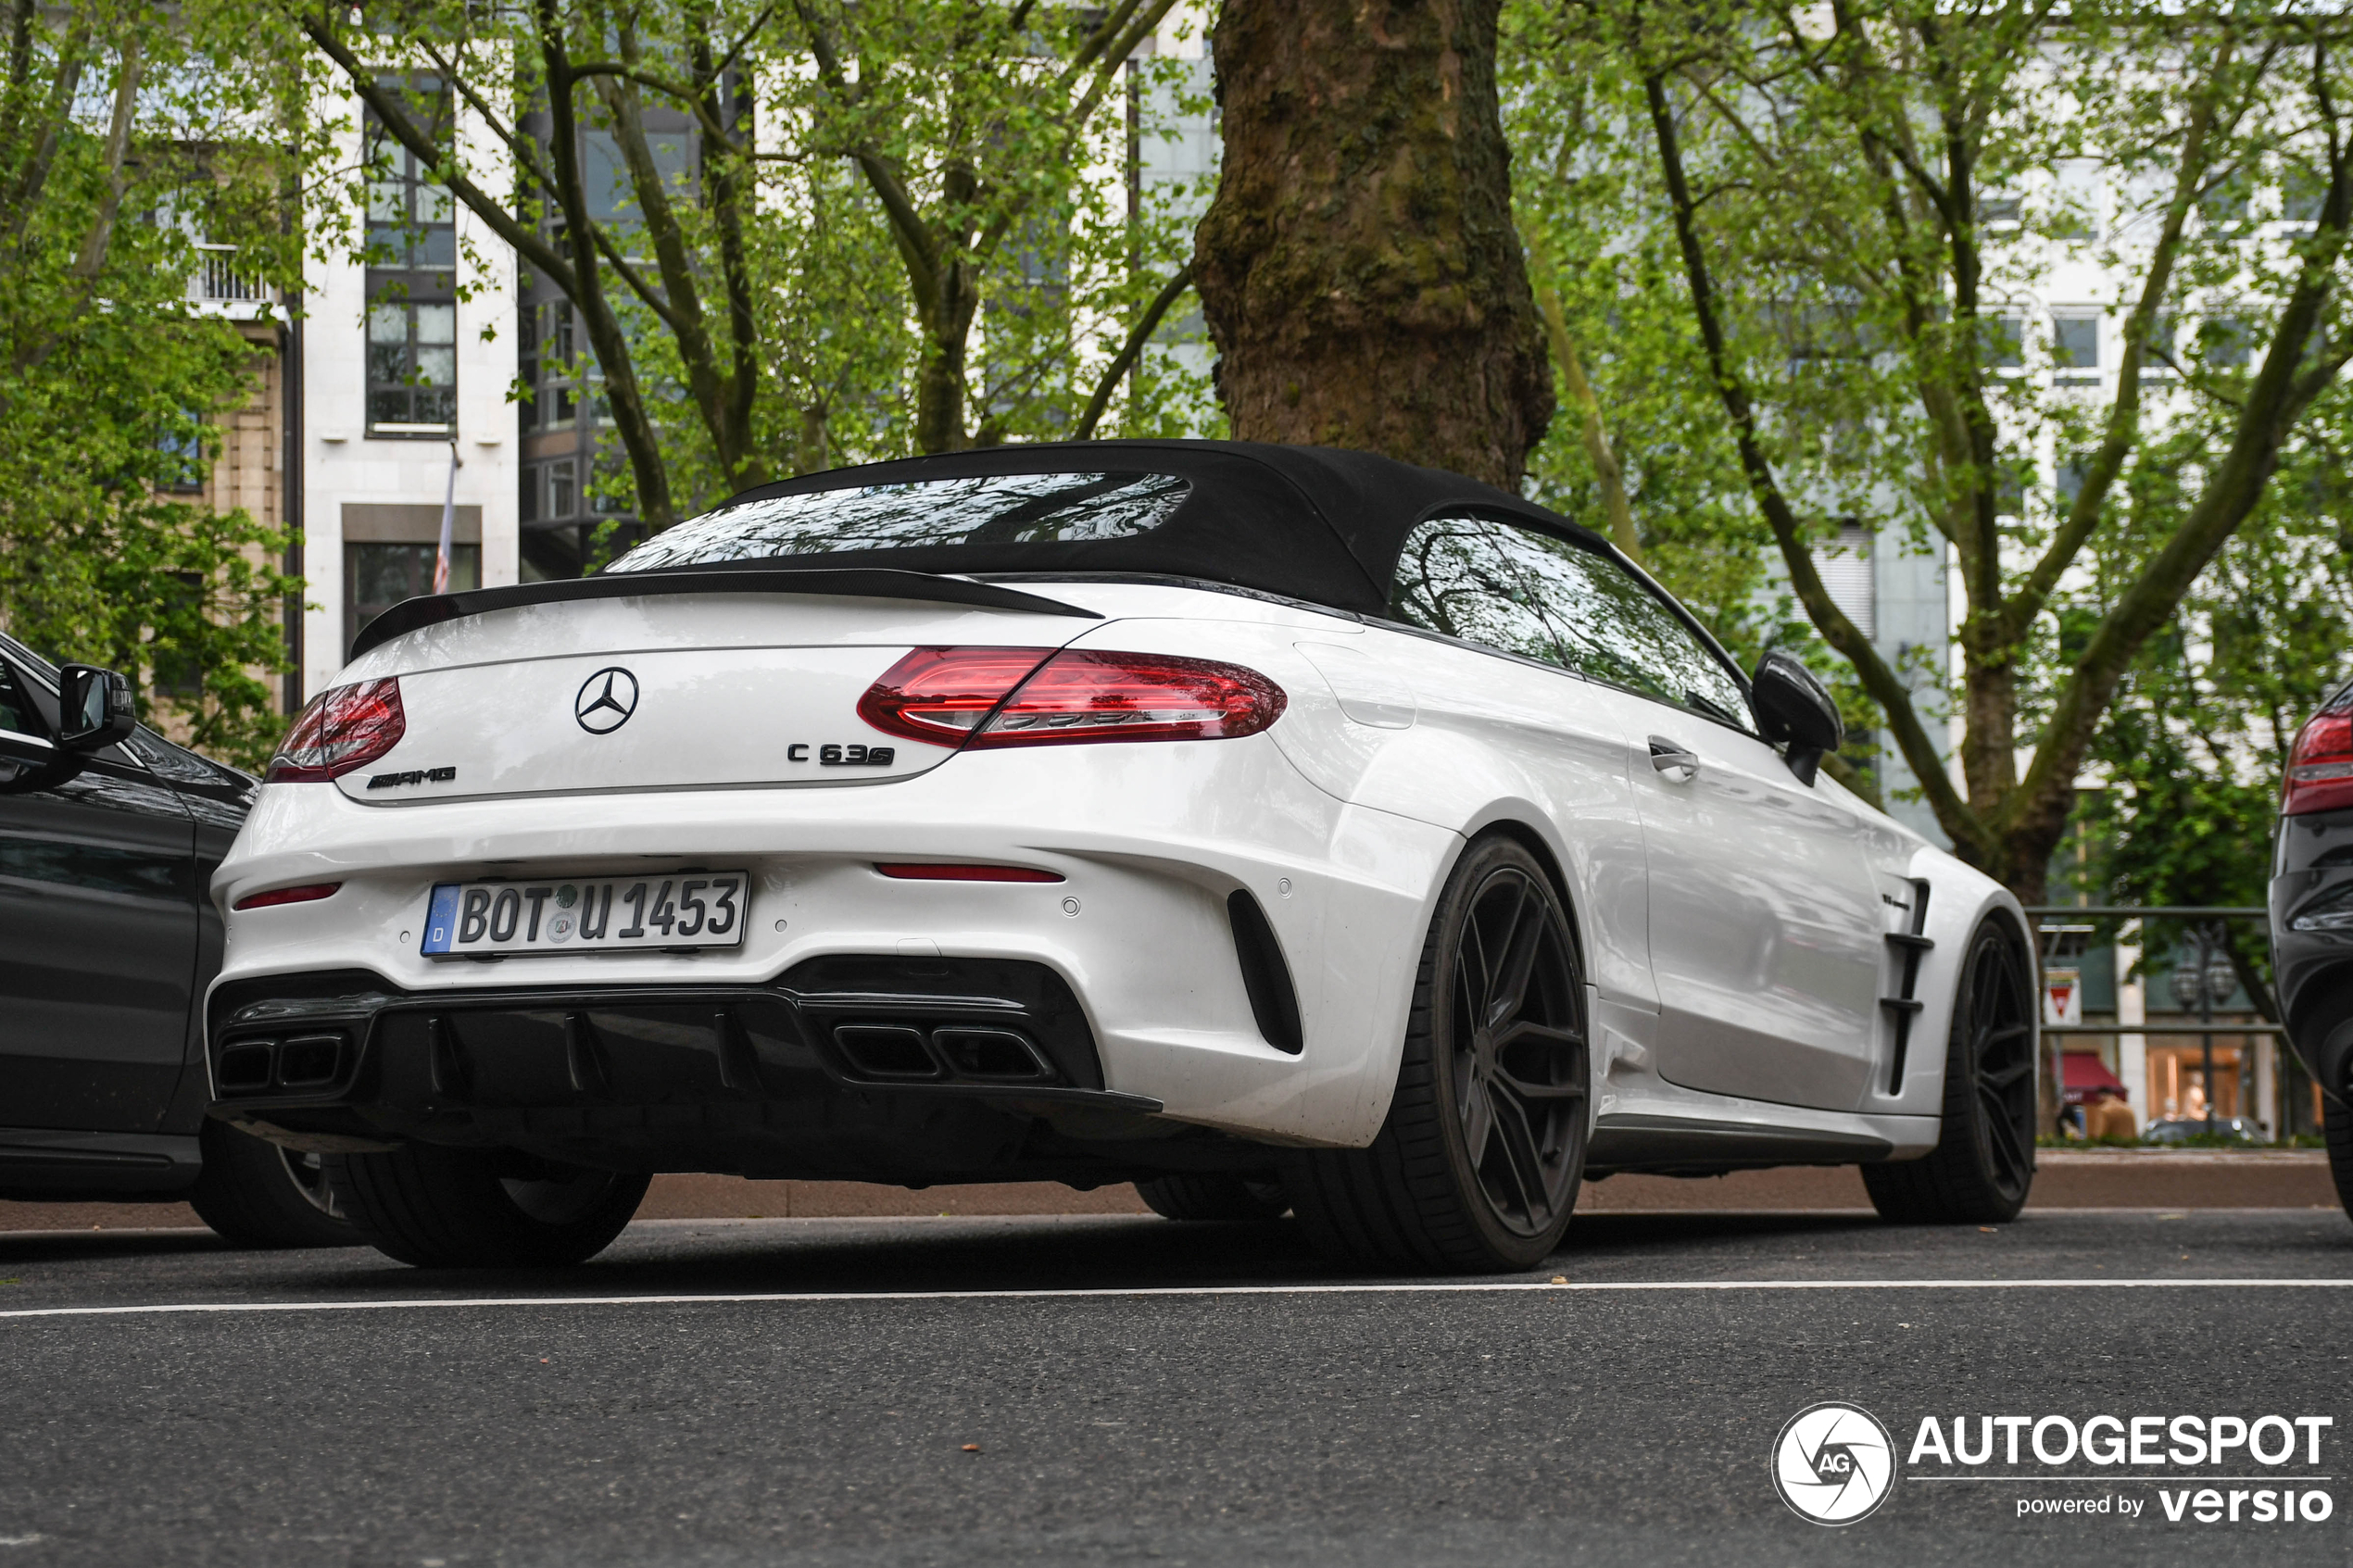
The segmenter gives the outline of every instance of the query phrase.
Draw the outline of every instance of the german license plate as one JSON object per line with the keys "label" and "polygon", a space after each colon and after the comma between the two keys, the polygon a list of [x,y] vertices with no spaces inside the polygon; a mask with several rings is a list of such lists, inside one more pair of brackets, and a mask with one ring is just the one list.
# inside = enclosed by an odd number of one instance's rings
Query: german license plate
{"label": "german license plate", "polygon": [[565,878],[435,884],[432,892],[424,923],[423,954],[430,956],[552,953],[588,950],[732,947],[740,946],[748,915],[749,877],[736,871],[652,877]]}

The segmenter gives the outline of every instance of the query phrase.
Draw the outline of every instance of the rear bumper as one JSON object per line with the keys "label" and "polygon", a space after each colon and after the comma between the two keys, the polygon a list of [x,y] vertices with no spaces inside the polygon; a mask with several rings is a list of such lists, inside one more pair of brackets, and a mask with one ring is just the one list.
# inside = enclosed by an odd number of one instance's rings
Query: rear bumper
{"label": "rear bumper", "polygon": [[1173,1170],[1248,1169],[1267,1163],[1265,1149],[1162,1119],[1160,1101],[1104,1089],[1092,1035],[1066,985],[1041,965],[988,960],[910,966],[892,956],[812,960],[768,986],[511,987],[416,995],[361,972],[276,976],[215,991],[208,1055],[221,1117],[280,1143],[330,1153],[387,1148],[410,1138],[457,1147],[516,1148],[554,1160],[632,1170],[717,1170],[752,1175],[934,1183],[1045,1176],[1087,1185]]}
{"label": "rear bumper", "polygon": [[[1065,986],[1091,1043],[1096,1079],[1035,1086],[1105,1091],[1159,1106],[1162,1118],[1272,1143],[1362,1146],[1378,1132],[1393,1089],[1413,974],[1430,901],[1461,840],[1447,831],[1340,802],[1307,782],[1264,736],[1192,746],[1069,747],[967,755],[922,777],[873,787],[625,793],[362,808],[319,785],[270,785],[214,885],[223,905],[258,889],[334,880],[341,891],[320,901],[229,914],[227,961],[212,995],[209,1061],[219,1073],[228,1015],[303,975],[358,974],[404,1019],[434,1002],[462,1010],[561,997],[573,1012],[621,997],[733,996],[801,1018],[796,1034],[761,1011],[763,1037],[821,1054],[842,1047],[799,999],[816,960],[889,961],[920,981],[922,969],[974,960],[1036,966]],[[746,868],[752,875],[744,946],[728,951],[577,954],[480,961],[427,958],[419,951],[422,912],[434,882],[545,875],[662,874],[694,867]],[[1237,941],[1236,895],[1261,909],[1295,991],[1298,1035],[1265,1028]],[[1063,879],[1041,884],[904,882],[878,874],[877,861],[993,861],[1040,868]],[[794,1068],[782,1043],[768,1068],[798,1073],[761,1097],[829,1096],[855,1074]],[[673,1169],[745,1169],[749,1157],[686,1159],[683,1133],[661,1158]],[[967,1102],[1020,1097],[968,1084],[906,1094]],[[406,1135],[442,1137],[452,1128],[410,1123]],[[584,1110],[559,1095],[542,1109]]]}

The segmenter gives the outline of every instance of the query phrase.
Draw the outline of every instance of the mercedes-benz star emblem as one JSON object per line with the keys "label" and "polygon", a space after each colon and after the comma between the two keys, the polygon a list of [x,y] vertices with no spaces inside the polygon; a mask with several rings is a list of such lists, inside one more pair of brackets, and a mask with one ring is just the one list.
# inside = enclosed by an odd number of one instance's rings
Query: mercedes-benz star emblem
{"label": "mercedes-benz star emblem", "polygon": [[575,719],[583,729],[593,734],[607,734],[623,725],[633,714],[639,697],[638,684],[629,670],[609,666],[591,674],[579,689],[574,705]]}

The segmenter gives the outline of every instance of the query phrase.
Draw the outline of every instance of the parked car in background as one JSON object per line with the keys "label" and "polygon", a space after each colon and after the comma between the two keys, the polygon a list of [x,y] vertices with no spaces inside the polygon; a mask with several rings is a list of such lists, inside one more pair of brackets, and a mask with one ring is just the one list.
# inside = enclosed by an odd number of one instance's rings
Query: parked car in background
{"label": "parked car in background", "polygon": [[130,689],[120,675],[82,665],[55,666],[12,640],[0,636],[0,1198],[191,1201],[207,1223],[232,1241],[257,1246],[343,1245],[354,1239],[336,1213],[317,1157],[285,1152],[208,1118],[199,1004],[221,958],[222,926],[207,887],[254,798],[254,779],[173,745],[133,722]]}
{"label": "parked car in background", "polygon": [[2329,697],[2296,736],[2283,783],[2269,904],[2273,968],[2282,1012],[2291,1044],[2323,1092],[2323,1133],[2334,1184],[2348,1214],[2353,1214],[2353,683],[2347,683]]}
{"label": "parked car in background", "polygon": [[2226,1117],[2170,1116],[2153,1120],[2143,1135],[2148,1142],[2165,1144],[2183,1144],[2197,1138],[2209,1137],[2250,1144],[2266,1141],[2259,1125],[2246,1119]]}

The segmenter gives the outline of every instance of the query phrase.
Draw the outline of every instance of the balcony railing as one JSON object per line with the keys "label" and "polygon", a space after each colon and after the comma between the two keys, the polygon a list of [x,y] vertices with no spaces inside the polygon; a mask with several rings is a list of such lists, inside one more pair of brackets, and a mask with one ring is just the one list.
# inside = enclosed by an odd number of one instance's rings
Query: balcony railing
{"label": "balcony railing", "polygon": [[199,263],[191,282],[191,298],[203,301],[237,302],[258,302],[269,299],[271,291],[258,277],[239,271],[233,263],[237,246],[199,242]]}

